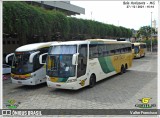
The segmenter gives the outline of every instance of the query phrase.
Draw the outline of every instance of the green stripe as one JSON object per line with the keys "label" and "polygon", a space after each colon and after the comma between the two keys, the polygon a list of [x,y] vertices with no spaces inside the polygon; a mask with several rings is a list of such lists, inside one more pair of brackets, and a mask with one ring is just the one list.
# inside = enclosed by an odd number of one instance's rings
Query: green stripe
{"label": "green stripe", "polygon": [[110,57],[101,57],[97,59],[99,60],[99,62],[104,73],[108,73],[114,71],[115,71],[114,66],[113,68],[112,62]]}

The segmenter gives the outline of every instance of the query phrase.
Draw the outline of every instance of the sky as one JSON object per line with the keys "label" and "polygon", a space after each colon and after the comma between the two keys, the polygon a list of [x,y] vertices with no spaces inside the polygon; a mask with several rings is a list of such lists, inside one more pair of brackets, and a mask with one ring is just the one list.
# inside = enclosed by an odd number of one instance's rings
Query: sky
{"label": "sky", "polygon": [[[131,3],[133,1],[128,1],[130,4],[130,6],[133,8],[127,8],[127,7],[128,6],[123,4],[124,1],[71,1],[71,5],[72,4],[85,8],[85,15],[81,14],[81,15],[72,16],[74,17],[93,20],[98,21],[109,24],[112,24],[116,26],[121,26],[132,29],[138,30],[140,27],[145,26],[151,26],[151,11],[152,13],[152,20],[156,20],[157,27],[158,25],[158,3],[156,0],[155,5],[150,4],[150,1],[139,1],[141,4],[141,6],[147,7],[148,5],[150,6],[154,6],[154,8],[134,8],[132,6],[136,5],[137,4],[131,5]],[[141,2],[146,2],[145,3],[145,5],[143,5],[144,3]]]}

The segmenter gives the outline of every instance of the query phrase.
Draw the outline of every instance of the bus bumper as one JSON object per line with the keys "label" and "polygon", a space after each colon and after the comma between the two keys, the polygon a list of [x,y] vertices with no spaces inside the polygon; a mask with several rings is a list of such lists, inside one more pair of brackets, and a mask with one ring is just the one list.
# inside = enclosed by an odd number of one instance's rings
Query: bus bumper
{"label": "bus bumper", "polygon": [[13,79],[11,76],[12,83],[16,84],[27,85],[36,85],[35,80],[32,78],[25,80],[19,80]]}
{"label": "bus bumper", "polygon": [[134,58],[140,58],[140,54],[134,54]]}
{"label": "bus bumper", "polygon": [[47,79],[47,83],[48,87],[54,88],[65,89],[69,89],[76,90],[82,88],[82,86],[79,86],[81,85],[77,82],[79,81],[68,83],[62,83],[52,82],[48,80]]}

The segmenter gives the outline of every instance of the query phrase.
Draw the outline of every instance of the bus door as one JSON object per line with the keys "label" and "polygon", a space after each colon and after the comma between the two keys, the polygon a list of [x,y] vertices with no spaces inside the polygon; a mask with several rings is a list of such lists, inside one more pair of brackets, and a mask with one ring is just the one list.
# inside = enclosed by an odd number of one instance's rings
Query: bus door
{"label": "bus door", "polygon": [[81,44],[83,45],[79,45],[79,50],[78,61],[77,74],[77,78],[82,76],[86,74],[87,62],[87,56],[88,52],[87,48],[87,44]]}

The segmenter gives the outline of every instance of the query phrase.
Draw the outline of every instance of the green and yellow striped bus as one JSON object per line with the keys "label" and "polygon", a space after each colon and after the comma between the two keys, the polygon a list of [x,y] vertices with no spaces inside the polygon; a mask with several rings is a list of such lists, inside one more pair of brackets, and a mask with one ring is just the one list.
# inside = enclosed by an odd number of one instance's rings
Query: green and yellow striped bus
{"label": "green and yellow striped bus", "polygon": [[[63,89],[71,89],[76,90],[81,88],[87,86],[93,87],[96,83],[97,82],[108,77],[118,73],[125,73],[128,68],[132,66],[132,58],[131,43],[126,41],[119,41],[107,39],[87,39],[89,40],[81,41],[74,41],[62,42],[55,44],[54,44],[50,47],[46,63],[47,75],[47,83],[48,87],[58,88]],[[43,56],[42,54],[40,57],[40,63],[43,64],[42,60]]]}

